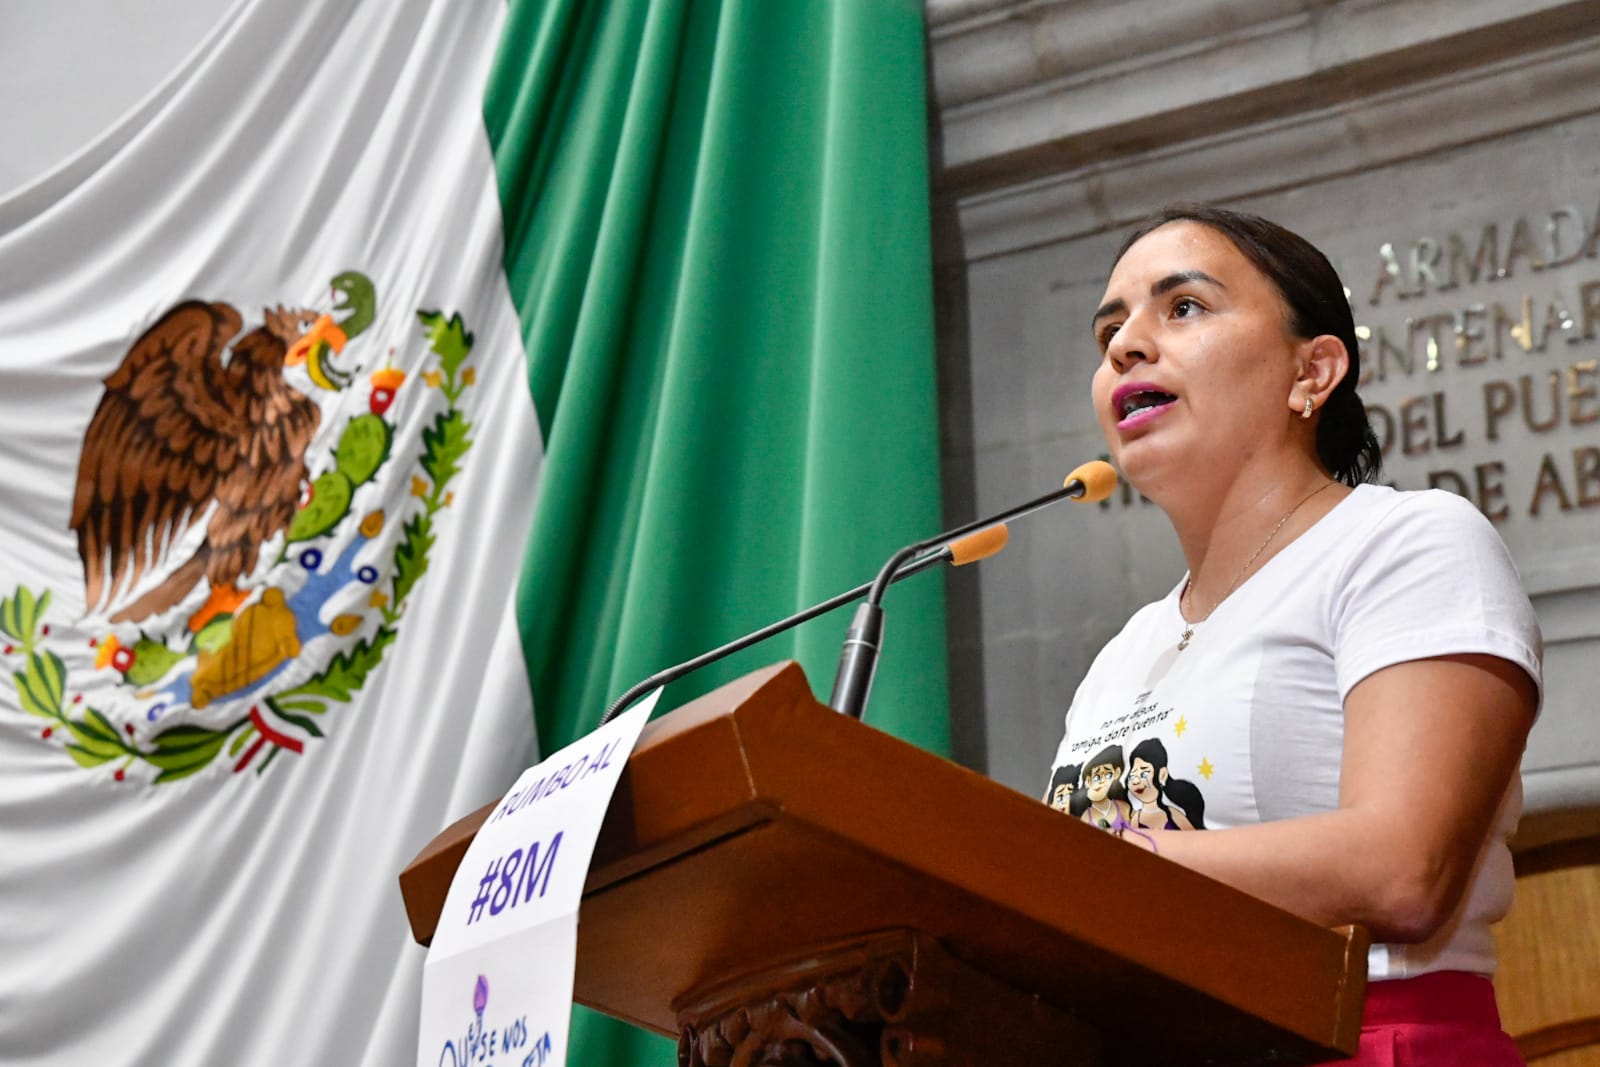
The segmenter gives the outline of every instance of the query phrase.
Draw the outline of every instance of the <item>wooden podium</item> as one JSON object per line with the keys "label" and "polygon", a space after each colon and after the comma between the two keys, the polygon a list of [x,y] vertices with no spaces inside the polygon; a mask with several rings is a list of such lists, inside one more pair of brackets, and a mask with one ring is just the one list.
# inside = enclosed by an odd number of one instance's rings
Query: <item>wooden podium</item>
{"label": "wooden podium", "polygon": [[[623,775],[596,848],[580,915],[575,997],[586,1005],[679,1040],[680,1062],[690,1067],[1004,1065],[1192,1065],[1310,1064],[1350,1055],[1358,1043],[1368,940],[1361,929],[1326,930],[1111,837],[1019,793],[830,710],[815,700],[799,666],[790,662],[756,672],[648,724]],[[400,875],[414,937],[430,942],[452,876],[492,804],[446,828]]]}

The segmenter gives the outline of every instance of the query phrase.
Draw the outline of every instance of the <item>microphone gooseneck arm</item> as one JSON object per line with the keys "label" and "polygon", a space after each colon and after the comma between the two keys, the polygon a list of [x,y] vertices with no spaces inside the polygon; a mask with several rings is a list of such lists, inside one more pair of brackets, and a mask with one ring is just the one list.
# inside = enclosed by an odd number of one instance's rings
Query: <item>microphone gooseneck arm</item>
{"label": "microphone gooseneck arm", "polygon": [[[871,610],[877,615],[881,632],[881,600],[888,585],[946,561],[960,567],[1001,551],[1007,541],[1006,523],[1071,497],[1095,502],[1109,495],[1116,482],[1115,472],[1104,462],[1090,462],[1074,470],[1061,489],[994,516],[979,520],[900,550],[871,581],[684,662],[656,673],[627,690],[611,704],[599,722],[604,725],[649,691],[676,680],[700,668],[869,594]],[[851,687],[859,690],[851,705],[859,719],[876,661],[876,634],[866,634],[873,647],[864,676],[859,671]],[[837,680],[831,705],[841,711],[840,686]]]}
{"label": "microphone gooseneck arm", "polygon": [[880,603],[889,584],[899,579],[898,568],[904,560],[926,550],[932,546],[961,538],[978,530],[1010,522],[1043,509],[1064,499],[1082,496],[1086,490],[1083,480],[1073,478],[1057,490],[994,516],[974,521],[926,540],[908,546],[896,552],[884,566],[871,586],[868,595],[869,601]]}
{"label": "microphone gooseneck arm", "polygon": [[[773,623],[759,630],[650,676],[629,689],[613,702],[601,719],[599,725],[604,725],[653,688],[670,683],[714,661],[741,650],[858,599],[873,587],[869,581],[794,615]],[[949,546],[942,544],[940,550],[909,561],[889,578],[890,583],[909,577],[951,557]]]}
{"label": "microphone gooseneck arm", "polygon": [[[1101,483],[1106,476],[1088,464],[1074,471],[1061,488],[995,516],[975,521],[933,538],[906,546],[890,557],[872,584],[865,601],[857,608],[843,645],[830,704],[838,712],[860,719],[864,713],[881,647],[883,620],[882,599],[903,561],[935,544],[1025,516],[1064,499],[1089,496],[1103,498]],[[1107,473],[1110,466],[1102,465]]]}

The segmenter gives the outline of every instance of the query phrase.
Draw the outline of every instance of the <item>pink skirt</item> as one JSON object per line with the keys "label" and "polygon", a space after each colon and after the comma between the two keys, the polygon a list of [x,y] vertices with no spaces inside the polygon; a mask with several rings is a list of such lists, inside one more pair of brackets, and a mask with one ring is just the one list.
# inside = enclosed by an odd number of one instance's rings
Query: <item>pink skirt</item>
{"label": "pink skirt", "polygon": [[1372,982],[1368,987],[1359,1050],[1355,1058],[1335,1063],[1365,1067],[1522,1067],[1525,1063],[1511,1038],[1502,1030],[1492,984],[1485,976],[1447,970],[1402,980]]}

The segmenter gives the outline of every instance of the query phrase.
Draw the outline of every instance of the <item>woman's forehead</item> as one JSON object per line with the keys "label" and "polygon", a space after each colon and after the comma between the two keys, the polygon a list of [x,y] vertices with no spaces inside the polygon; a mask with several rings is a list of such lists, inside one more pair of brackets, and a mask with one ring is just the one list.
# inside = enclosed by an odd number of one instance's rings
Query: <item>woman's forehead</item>
{"label": "woman's forehead", "polygon": [[1131,303],[1173,288],[1175,280],[1197,278],[1215,283],[1234,295],[1270,298],[1275,304],[1283,303],[1277,288],[1227,234],[1206,224],[1189,220],[1179,220],[1159,226],[1134,242],[1114,267],[1105,291],[1105,299]]}
{"label": "woman's forehead", "polygon": [[1118,261],[1112,271],[1111,285],[1121,279],[1158,278],[1199,269],[1226,282],[1224,274],[1233,275],[1241,271],[1258,274],[1254,266],[1226,234],[1208,225],[1188,220],[1179,220],[1161,225],[1135,241]]}

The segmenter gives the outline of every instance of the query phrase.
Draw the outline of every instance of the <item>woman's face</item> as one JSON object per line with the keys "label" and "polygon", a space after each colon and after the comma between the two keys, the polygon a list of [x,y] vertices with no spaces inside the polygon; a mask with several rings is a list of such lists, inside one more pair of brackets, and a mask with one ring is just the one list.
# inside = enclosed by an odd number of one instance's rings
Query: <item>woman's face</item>
{"label": "woman's face", "polygon": [[1128,772],[1127,787],[1129,793],[1147,805],[1156,802],[1159,798],[1159,791],[1155,784],[1156,772],[1152,764],[1141,758],[1136,758],[1131,761]]}
{"label": "woman's face", "polygon": [[1118,780],[1121,768],[1112,764],[1103,764],[1092,768],[1085,782],[1087,794],[1092,801],[1098,804],[1106,800],[1113,785]]}
{"label": "woman's face", "polygon": [[1203,224],[1181,221],[1163,225],[1138,240],[1115,266],[1093,325],[1102,357],[1092,385],[1096,413],[1116,464],[1143,491],[1192,483],[1192,474],[1210,464],[1241,466],[1262,449],[1282,444],[1288,435],[1301,347],[1311,345],[1290,335],[1285,304],[1275,286],[1222,233]]}

